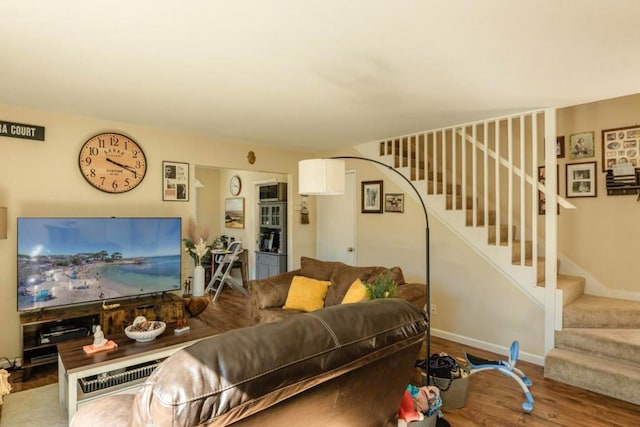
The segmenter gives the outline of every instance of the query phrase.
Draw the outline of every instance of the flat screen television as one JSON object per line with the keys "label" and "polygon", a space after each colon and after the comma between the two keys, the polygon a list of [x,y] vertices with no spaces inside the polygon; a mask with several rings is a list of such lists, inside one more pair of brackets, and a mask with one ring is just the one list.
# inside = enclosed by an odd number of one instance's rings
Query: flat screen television
{"label": "flat screen television", "polygon": [[17,219],[18,246],[17,251],[18,311],[52,308],[60,306],[116,299],[181,289],[181,218],[52,218],[22,217]]}

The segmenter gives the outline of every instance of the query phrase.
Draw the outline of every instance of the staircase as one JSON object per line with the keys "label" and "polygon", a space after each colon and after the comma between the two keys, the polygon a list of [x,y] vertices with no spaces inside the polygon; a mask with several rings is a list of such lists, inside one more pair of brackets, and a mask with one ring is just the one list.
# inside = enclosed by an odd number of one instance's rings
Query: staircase
{"label": "staircase", "polygon": [[[362,155],[388,165],[409,179],[429,207],[429,216],[435,216],[534,301],[538,306],[551,314],[545,327],[550,337],[548,349],[552,347],[554,326],[552,319],[560,316],[555,312],[562,307],[544,306],[555,298],[545,298],[546,293],[556,294],[556,265],[544,264],[544,259],[556,259],[555,233],[545,234],[549,222],[555,231],[556,215],[538,216],[539,194],[546,194],[546,187],[557,188],[556,174],[547,178],[546,185],[538,180],[539,159],[552,159],[542,162],[546,168],[556,170],[555,142],[548,148],[543,141],[555,141],[555,115],[541,110],[525,114],[394,138],[357,146]],[[566,208],[573,208],[572,204],[557,196],[554,191],[545,197],[555,211],[556,203]],[[538,286],[540,269],[548,279],[543,287]],[[401,184],[400,179],[389,174],[390,178]],[[553,156],[544,156],[547,151],[552,152]]]}
{"label": "staircase", "polygon": [[555,348],[548,352],[545,358],[545,377],[636,404],[640,404],[640,302],[594,296],[584,294],[565,304],[563,312],[563,329],[555,332]]}
{"label": "staircase", "polygon": [[[499,271],[545,310],[545,376],[549,378],[640,405],[640,303],[585,295],[585,281],[583,277],[558,274],[559,263],[546,263],[545,259],[557,259],[555,206],[571,209],[573,205],[546,188],[557,188],[557,177],[547,176],[546,182],[539,182],[538,164],[543,164],[546,170],[555,170],[555,143],[545,144],[545,140],[555,141],[555,114],[547,110],[389,139],[357,147],[364,156],[384,163],[394,168],[410,180],[430,207],[430,215],[434,214],[454,232],[488,260]],[[545,194],[549,209],[541,221],[538,216],[540,194]],[[561,319],[563,324],[556,324],[555,319]],[[553,297],[544,297],[551,292]]]}

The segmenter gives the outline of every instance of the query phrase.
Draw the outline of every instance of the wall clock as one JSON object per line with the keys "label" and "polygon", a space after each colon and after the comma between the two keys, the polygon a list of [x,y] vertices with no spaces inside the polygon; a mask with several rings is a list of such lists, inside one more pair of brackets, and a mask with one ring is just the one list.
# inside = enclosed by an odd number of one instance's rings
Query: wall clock
{"label": "wall clock", "polygon": [[89,184],[102,191],[109,193],[123,193],[131,190],[140,184],[145,176],[147,167],[146,158],[142,149],[132,138],[118,133],[106,132],[93,136],[83,144],[79,154],[79,166],[82,174]]}
{"label": "wall clock", "polygon": [[240,194],[241,190],[241,180],[239,176],[235,175],[231,177],[230,182],[230,191],[233,196],[236,196]]}

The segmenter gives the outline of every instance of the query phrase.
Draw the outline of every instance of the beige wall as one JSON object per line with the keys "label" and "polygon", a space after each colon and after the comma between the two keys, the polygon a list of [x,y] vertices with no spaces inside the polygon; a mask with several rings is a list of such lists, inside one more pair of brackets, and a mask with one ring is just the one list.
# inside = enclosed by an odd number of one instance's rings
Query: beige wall
{"label": "beige wall", "polygon": [[566,164],[593,161],[597,161],[597,198],[571,198],[570,201],[577,206],[576,210],[562,210],[558,218],[558,251],[583,268],[614,295],[638,298],[640,287],[631,267],[638,262],[637,250],[640,239],[640,227],[638,221],[640,206],[635,195],[615,196],[607,196],[605,175],[602,171],[602,153],[601,130],[640,124],[640,95],[630,96],[560,109],[557,114],[557,135],[564,135],[567,144],[571,134],[594,131],[595,157],[587,159],[570,160],[567,146],[565,159],[558,159],[560,172],[560,195],[566,195]]}
{"label": "beige wall", "polygon": [[[161,195],[162,160],[186,162],[190,164],[191,182],[193,184],[195,164],[219,168],[264,172],[277,172],[297,177],[297,160],[310,156],[301,152],[287,151],[235,141],[209,138],[94,119],[0,105],[0,120],[44,126],[46,130],[46,141],[42,142],[0,137],[0,154],[2,161],[0,172],[0,206],[8,206],[8,238],[0,241],[0,258],[3,262],[0,272],[0,287],[3,296],[0,300],[0,355],[12,358],[19,355],[19,318],[16,308],[16,217],[25,216],[179,216],[183,218],[183,232],[186,231],[187,219],[195,215],[195,191],[192,187],[189,202],[163,202]],[[91,187],[80,174],[78,166],[78,155],[81,145],[94,134],[107,130],[119,131],[133,137],[144,149],[149,166],[145,179],[136,189],[124,194],[106,194]],[[301,255],[309,255],[308,241],[313,239],[313,233],[308,229],[293,225],[298,237],[303,244],[300,250],[295,243],[291,249],[291,259],[298,260]],[[189,275],[190,262],[186,255],[183,259],[183,279]],[[292,179],[293,204],[300,202],[297,193],[297,179]],[[257,160],[253,166],[247,162],[247,152],[254,150]]]}
{"label": "beige wall", "polygon": [[[244,248],[248,250],[248,278],[256,278],[254,269],[256,244],[259,231],[257,227],[258,215],[258,201],[256,185],[267,182],[287,182],[287,175],[267,172],[258,172],[234,169],[215,169],[208,167],[196,166],[196,177],[206,186],[198,191],[197,224],[208,227],[212,239],[220,235],[226,235],[242,242]],[[225,205],[225,199],[235,197],[230,194],[229,187],[230,178],[235,175],[239,176],[241,180],[241,191],[238,197],[244,198],[245,212],[245,227],[241,229],[226,228],[224,223]],[[290,194],[293,202],[288,207],[294,221],[289,225],[290,229],[297,228],[295,222],[296,216],[292,213],[296,202],[300,197],[296,194]],[[287,246],[291,248],[291,243]]]}
{"label": "beige wall", "polygon": [[[429,214],[431,303],[437,306],[437,313],[431,316],[433,334],[498,351],[509,346],[514,339],[518,339],[523,356],[529,360],[540,361],[527,356],[541,356],[544,352],[544,311],[527,296],[513,285],[434,216]],[[356,218],[357,265],[371,265],[400,266],[408,282],[425,283],[426,275],[425,239],[425,220],[422,208],[412,190],[392,173],[383,170],[366,161],[348,160],[345,168],[355,170],[358,202]],[[383,179],[384,193],[405,193],[405,213],[360,214],[360,186],[362,181]],[[339,151],[330,155],[360,155],[354,151]]]}
{"label": "beige wall", "polygon": [[[177,215],[186,219],[195,215],[195,189],[189,203],[161,202],[161,161],[166,160],[189,162],[192,166],[192,179],[198,164],[198,177],[207,188],[217,189],[218,195],[203,197],[196,214],[205,221],[224,209],[220,202],[228,195],[228,173],[257,173],[243,176],[242,196],[249,198],[247,182],[263,178],[262,172],[285,174],[289,183],[289,235],[295,237],[290,256],[290,268],[297,268],[301,255],[313,256],[315,252],[315,198],[310,196],[311,225],[302,225],[295,207],[301,203],[297,191],[297,160],[311,155],[225,140],[210,139],[94,119],[0,106],[0,119],[45,126],[47,137],[45,143],[0,137],[3,166],[0,170],[0,206],[8,206],[9,227],[7,240],[0,240],[0,257],[5,263],[0,272],[0,286],[5,297],[0,300],[0,356],[15,357],[19,351],[18,315],[16,311],[16,253],[15,218],[19,216],[96,216]],[[434,330],[449,337],[506,347],[516,338],[520,341],[522,353],[543,355],[543,314],[540,308],[505,279],[434,217],[430,217],[432,302],[439,310],[431,319]],[[559,216],[559,252],[579,265],[612,291],[637,295],[639,290],[630,268],[636,261],[635,245],[640,229],[634,225],[639,205],[634,196],[606,196],[604,174],[598,173],[598,198],[570,199],[579,208],[574,211],[563,210]],[[424,217],[410,190],[384,177],[385,192],[405,192],[405,214],[357,214],[358,265],[401,265],[408,280],[423,282],[425,276]],[[150,166],[144,182],[130,193],[111,195],[92,189],[80,175],[77,163],[78,149],[87,138],[102,130],[118,130],[134,137],[145,150]],[[601,130],[638,124],[640,95],[615,99],[558,110],[558,136],[594,130],[596,143],[596,160],[601,171]],[[348,169],[357,169],[357,187],[364,180],[379,179],[382,175],[374,166],[354,161],[347,164]],[[560,195],[565,194],[564,158],[560,160]],[[214,222],[209,224],[213,236],[228,231]],[[245,157],[250,149],[257,155],[256,165],[249,165]],[[187,259],[183,264],[183,276],[189,275]]]}
{"label": "beige wall", "polygon": [[196,166],[195,171],[195,176],[204,187],[196,190],[196,201],[197,205],[195,219],[198,225],[204,227],[208,228],[211,238],[222,234],[222,224],[217,220],[221,209],[222,203],[220,177],[221,169]]}
{"label": "beige wall", "polygon": [[[635,225],[640,207],[635,196],[606,196],[605,174],[602,173],[601,130],[640,124],[637,114],[640,109],[640,95],[626,97],[560,109],[557,116],[557,135],[565,135],[567,142],[570,134],[589,131],[595,131],[596,156],[579,161],[597,161],[597,197],[568,199],[577,206],[576,210],[563,210],[558,218],[558,250],[561,256],[575,263],[603,286],[605,295],[640,299],[640,289],[630,268],[636,261],[635,243],[639,240],[640,228]],[[541,308],[516,288],[435,218],[430,215],[431,302],[437,306],[437,314],[432,316],[432,325],[436,334],[485,347],[508,347],[512,340],[519,339],[522,353],[540,356],[544,355],[544,316]],[[411,191],[405,188],[406,199],[405,214],[357,214],[358,264],[400,265],[410,280],[424,281],[424,219],[418,204],[410,199]],[[361,181],[384,177],[385,192],[396,192],[399,188],[389,177],[371,165],[353,161],[347,167],[357,169],[358,192]],[[563,159],[558,159],[560,174],[560,194],[565,197],[565,164],[570,161],[568,155]],[[568,267],[561,265],[560,271]]]}

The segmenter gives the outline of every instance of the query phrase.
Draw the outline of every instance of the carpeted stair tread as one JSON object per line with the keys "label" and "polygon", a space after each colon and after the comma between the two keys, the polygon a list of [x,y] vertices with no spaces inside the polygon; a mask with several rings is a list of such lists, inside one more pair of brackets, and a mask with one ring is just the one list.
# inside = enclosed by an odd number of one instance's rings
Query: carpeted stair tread
{"label": "carpeted stair tread", "polygon": [[[488,233],[487,236],[487,243],[490,245],[496,245],[496,238],[500,233],[499,245],[504,246],[508,245],[508,225],[503,225],[499,226],[493,225],[489,225],[487,228]],[[514,231],[511,233],[515,233],[515,227],[513,227]]]}
{"label": "carpeted stair tread", "polygon": [[566,306],[563,311],[563,327],[568,328],[640,328],[640,301],[632,301],[613,298],[601,297],[585,294]]}
{"label": "carpeted stair tread", "polygon": [[[564,274],[558,274],[556,281],[556,288],[563,290],[563,306],[566,306],[574,301],[583,295],[585,290],[586,282],[585,278],[581,276],[568,275]],[[537,262],[537,286],[544,287],[546,286],[545,279],[545,267],[546,261],[544,257],[538,257]],[[557,264],[557,269],[559,269],[559,260]],[[531,265],[528,261],[526,265]]]}
{"label": "carpeted stair tread", "polygon": [[605,395],[636,404],[640,404],[640,367],[630,365],[618,362],[612,359],[605,359],[581,352],[558,348],[554,348],[546,355],[545,362],[544,376],[548,378]]}
{"label": "carpeted stair tread", "polygon": [[[482,210],[476,210],[476,220],[474,225],[473,216],[473,209],[466,209],[466,215],[465,222],[466,226],[472,226],[485,227],[485,212]],[[493,209],[488,212],[488,225],[496,225],[496,213]]]}
{"label": "carpeted stair tread", "polygon": [[640,329],[627,329],[575,328],[565,328],[561,331],[556,331],[555,336],[555,344],[557,348],[561,348],[569,350],[576,350],[594,355],[608,358],[622,362],[634,364],[640,367]]}
{"label": "carpeted stair tread", "polygon": [[[442,191],[445,187],[442,181],[435,182],[431,180],[427,180],[427,194],[453,194],[453,190],[454,186],[451,182],[447,182],[446,187],[446,191]],[[462,188],[458,183],[456,186],[456,193],[461,194]]]}
{"label": "carpeted stair tread", "polygon": [[522,244],[521,240],[515,239],[514,238],[512,246],[512,263],[516,264],[520,264],[522,257],[525,260],[531,260],[533,251],[532,245],[532,241],[528,240],[524,240],[524,254],[522,254]]}
{"label": "carpeted stair tread", "polygon": [[576,276],[570,275],[558,274],[557,279],[557,289],[563,290],[563,306],[566,306],[579,298],[584,295],[585,286],[586,282],[585,278],[581,276]]}
{"label": "carpeted stair tread", "polygon": [[[456,209],[454,210],[459,210],[463,209],[463,201],[461,193],[454,195],[449,192],[446,196],[446,209],[449,210]],[[473,202],[473,198],[470,196],[466,196],[466,206],[472,206]],[[455,207],[454,204],[454,199],[455,201]]]}

